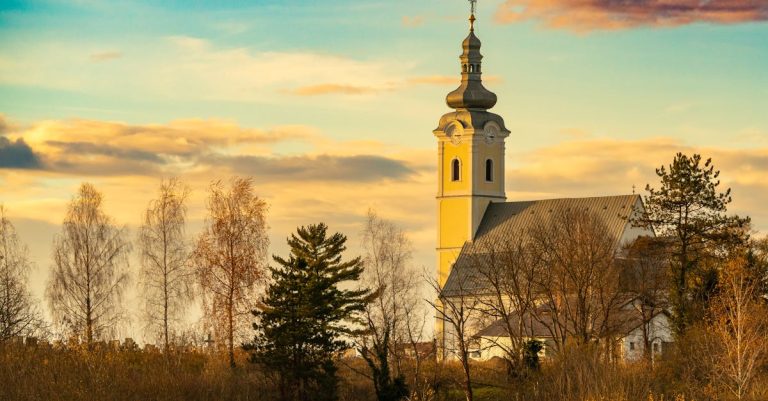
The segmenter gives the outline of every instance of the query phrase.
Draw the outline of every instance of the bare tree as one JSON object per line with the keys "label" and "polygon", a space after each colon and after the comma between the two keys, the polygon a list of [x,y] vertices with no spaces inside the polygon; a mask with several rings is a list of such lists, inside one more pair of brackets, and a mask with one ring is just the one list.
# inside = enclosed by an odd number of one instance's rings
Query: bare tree
{"label": "bare tree", "polygon": [[470,289],[474,286],[472,282],[478,280],[478,276],[462,275],[455,283],[456,288],[448,295],[435,278],[428,277],[427,281],[438,294],[438,301],[427,301],[437,314],[437,318],[441,320],[443,325],[442,338],[444,359],[452,356],[458,359],[462,366],[463,378],[463,389],[467,401],[473,401],[474,397],[472,386],[472,378],[470,361],[472,349],[474,345],[474,336],[478,330],[477,323],[481,317],[479,297],[475,296]]}
{"label": "bare tree", "polygon": [[[401,363],[406,343],[413,348],[415,357],[419,358],[415,340],[421,323],[417,319],[419,304],[418,284],[416,271],[410,264],[412,257],[412,244],[403,231],[392,222],[382,219],[373,211],[369,209],[365,226],[362,233],[362,241],[365,254],[364,261],[365,269],[361,279],[364,288],[372,288],[376,295],[366,307],[364,314],[367,329],[365,335],[359,338],[358,343],[361,353],[371,369],[375,388],[379,399],[386,399],[386,395],[405,392],[405,386]],[[394,363],[394,376],[391,372],[390,361]]]}
{"label": "bare tree", "polygon": [[254,291],[266,268],[266,256],[269,242],[266,233],[267,227],[266,220],[267,204],[254,193],[252,180],[247,178],[232,178],[228,189],[219,180],[211,184],[207,208],[209,213],[204,230],[198,239],[193,255],[203,293],[203,301],[206,318],[210,321],[217,336],[225,339],[228,349],[230,365],[235,367],[234,352],[234,343],[248,322],[253,308]]}
{"label": "bare tree", "polygon": [[663,239],[642,236],[624,247],[623,254],[619,261],[622,275],[622,289],[634,297],[634,307],[639,313],[639,322],[642,331],[643,343],[643,355],[649,361],[653,358],[652,343],[659,338],[650,322],[660,313],[669,309],[669,305],[667,292],[670,272],[668,253],[668,243]]}
{"label": "bare tree", "polygon": [[13,225],[6,216],[5,208],[0,204],[0,342],[16,336],[25,335],[30,335],[41,327],[42,321],[38,308],[27,288],[27,276],[32,264],[29,258],[29,250],[20,240]]}
{"label": "bare tree", "polygon": [[712,372],[716,379],[734,396],[739,400],[744,399],[748,393],[754,378],[768,354],[768,343],[766,339],[768,332],[768,309],[759,295],[758,289],[760,278],[753,277],[747,269],[745,260],[738,258],[727,263],[726,267],[722,270],[718,287],[719,291],[712,304],[712,317],[711,332],[716,340],[712,342],[712,348],[708,353],[714,358]]}
{"label": "bare tree", "polygon": [[539,281],[536,276],[540,271],[535,260],[531,259],[531,253],[527,251],[525,235],[518,235],[514,240],[498,245],[498,247],[480,246],[480,251],[470,256],[471,264],[476,267],[478,277],[485,283],[486,292],[478,298],[479,310],[493,320],[500,322],[504,332],[509,339],[509,343],[488,338],[493,344],[504,352],[511,368],[522,367],[525,344],[535,336],[532,330],[533,314],[536,308],[537,294],[536,283]]}
{"label": "bare tree", "polygon": [[548,219],[543,219],[530,230],[530,249],[534,252],[533,259],[539,261],[539,271],[534,275],[536,291],[542,304],[534,314],[538,322],[547,327],[555,341],[556,346],[561,349],[569,340],[582,345],[590,341],[608,338],[622,323],[615,314],[621,301],[619,287],[619,271],[615,259],[619,239],[613,236],[598,215],[587,210],[568,209],[554,211]]}
{"label": "bare tree", "polygon": [[78,193],[69,205],[63,224],[62,231],[54,240],[54,264],[52,274],[47,287],[46,294],[54,319],[60,323],[74,335],[84,336],[88,346],[93,345],[93,340],[111,332],[123,314],[121,302],[124,290],[129,281],[127,256],[131,248],[124,229],[116,226],[111,218],[103,212],[103,197],[92,184],[85,183],[80,186]]}
{"label": "bare tree", "polygon": [[168,349],[173,327],[179,320],[184,309],[193,298],[194,270],[188,262],[189,246],[185,236],[186,207],[185,203],[189,190],[175,178],[161,184],[158,198],[150,201],[144,214],[143,223],[139,230],[138,238],[141,258],[140,281],[144,303],[143,307],[144,317],[150,331],[162,339],[165,349]]}

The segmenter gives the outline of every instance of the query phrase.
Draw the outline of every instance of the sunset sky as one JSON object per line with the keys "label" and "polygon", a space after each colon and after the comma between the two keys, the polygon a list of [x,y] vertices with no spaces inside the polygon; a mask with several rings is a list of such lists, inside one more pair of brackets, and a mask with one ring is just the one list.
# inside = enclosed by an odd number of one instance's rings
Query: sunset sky
{"label": "sunset sky", "polygon": [[[51,241],[80,182],[91,182],[106,195],[106,210],[135,237],[135,227],[163,177],[178,176],[191,187],[189,235],[195,236],[203,223],[206,188],[211,181],[237,175],[253,177],[258,192],[269,204],[271,253],[286,253],[285,239],[297,226],[322,221],[349,235],[352,252],[359,252],[358,234],[369,208],[403,226],[414,242],[416,265],[434,269],[436,141],[431,132],[447,108],[444,96],[459,84],[460,43],[467,33],[467,0],[312,1],[308,0],[200,1],[58,0],[0,1],[0,198],[37,264],[31,278],[34,294],[41,299],[51,263]],[[493,111],[504,117],[508,128],[506,185],[508,200],[622,194],[656,183],[653,169],[671,161],[676,152],[701,153],[720,169],[723,186],[733,188],[731,212],[751,216],[756,230],[768,231],[768,9],[765,0],[641,0],[631,3],[602,0],[479,0],[476,33],[483,42],[484,84],[500,98]]]}

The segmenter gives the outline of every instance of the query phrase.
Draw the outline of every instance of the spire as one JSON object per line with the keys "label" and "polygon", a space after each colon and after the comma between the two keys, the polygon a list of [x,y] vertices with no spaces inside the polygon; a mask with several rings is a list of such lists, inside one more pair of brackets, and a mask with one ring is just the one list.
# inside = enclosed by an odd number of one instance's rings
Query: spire
{"label": "spire", "polygon": [[470,0],[472,7],[472,11],[469,19],[470,25],[470,30],[469,34],[462,43],[463,52],[460,58],[461,63],[462,79],[461,84],[458,88],[447,95],[446,100],[449,107],[456,109],[477,109],[484,110],[492,108],[495,104],[497,100],[496,95],[488,90],[482,85],[481,76],[481,64],[482,56],[480,52],[481,42],[474,33],[474,23],[476,20],[474,13],[476,0]]}

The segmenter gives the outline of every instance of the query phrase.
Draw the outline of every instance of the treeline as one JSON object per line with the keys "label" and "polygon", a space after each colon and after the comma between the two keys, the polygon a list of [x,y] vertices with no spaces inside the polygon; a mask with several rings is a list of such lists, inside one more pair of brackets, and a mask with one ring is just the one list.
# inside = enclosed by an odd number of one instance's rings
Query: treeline
{"label": "treeline", "polygon": [[[412,245],[402,230],[370,211],[362,232],[364,256],[344,259],[347,237],[340,233],[331,233],[323,222],[300,227],[288,239],[290,253],[287,257],[273,256],[273,264],[268,263],[267,204],[255,194],[251,179],[233,178],[228,182],[214,181],[208,190],[207,213],[202,231],[191,241],[186,231],[188,188],[176,178],[162,182],[157,197],[148,203],[135,239],[104,212],[103,195],[92,185],[84,182],[69,204],[60,230],[53,242],[53,263],[45,294],[60,339],[69,350],[101,354],[119,349],[106,345],[127,317],[123,296],[130,285],[138,284],[141,314],[148,338],[156,338],[162,351],[170,356],[184,345],[179,326],[192,300],[202,300],[204,314],[202,321],[206,330],[216,334],[210,341],[225,345],[229,367],[235,368],[246,350],[250,360],[279,381],[281,399],[337,399],[337,357],[350,349],[358,349],[378,375],[377,390],[400,397],[409,394],[399,367],[405,350],[394,344],[409,344],[413,348],[421,341],[427,316],[418,289],[419,274],[411,264]],[[48,327],[27,288],[27,275],[31,266],[28,250],[19,238],[4,209],[0,208],[0,329],[0,343],[23,336],[44,336]],[[139,253],[138,281],[132,277],[128,262],[131,251]],[[397,377],[391,384],[388,364],[392,355],[396,355]]]}
{"label": "treeline", "polygon": [[[130,285],[138,284],[141,318],[148,338],[157,340],[166,349],[171,345],[191,301],[202,299],[205,327],[215,333],[217,341],[226,342],[231,361],[241,334],[248,324],[247,319],[256,299],[256,286],[264,281],[268,243],[266,219],[267,204],[255,194],[251,179],[233,178],[226,184],[220,181],[213,182],[208,189],[207,212],[204,228],[193,241],[188,238],[186,231],[188,188],[175,178],[161,183],[157,197],[148,203],[135,239],[130,238],[127,229],[105,213],[103,195],[92,185],[84,182],[69,204],[60,231],[54,238],[52,249],[52,266],[44,296],[53,317],[52,325],[64,341],[81,341],[90,348],[98,340],[110,340],[127,317],[123,297]],[[27,248],[19,239],[4,210],[0,209],[1,273],[4,279],[0,291],[15,296],[3,298],[2,340],[19,335],[33,335],[45,325],[26,288],[26,277],[31,265]],[[128,263],[130,254],[135,250],[139,255],[138,277],[133,276]]]}
{"label": "treeline", "polygon": [[[413,265],[411,243],[403,229],[369,211],[362,233],[362,256],[347,256],[347,238],[320,223],[300,227],[288,238],[289,254],[267,259],[266,205],[255,193],[251,180],[239,178],[210,185],[204,230],[191,241],[185,233],[187,189],[177,180],[164,181],[156,198],[148,204],[137,238],[131,242],[126,231],[104,213],[100,192],[84,183],[72,201],[54,245],[53,271],[45,294],[56,321],[68,335],[82,341],[82,347],[24,347],[0,340],[0,394],[13,398],[91,399],[396,400],[654,400],[768,399],[768,241],[752,238],[748,219],[727,214],[731,190],[720,191],[717,172],[709,160],[678,154],[670,165],[658,169],[659,187],[648,186],[644,213],[625,216],[634,226],[655,233],[619,248],[600,218],[586,211],[558,211],[509,243],[493,244],[475,255],[473,279],[487,282],[492,294],[472,294],[469,281],[459,283],[459,291],[449,294],[430,273],[423,275]],[[3,212],[0,226],[2,267],[2,323],[3,340],[28,333],[42,322],[26,288],[25,275],[30,265],[27,252]],[[121,298],[130,282],[126,258],[135,250],[141,255],[139,281],[148,331],[158,338],[162,353],[132,349],[109,350],[99,345],[125,316]],[[624,326],[620,317],[629,295],[644,328],[661,311],[671,319],[675,346],[662,358],[652,352],[653,333],[643,333],[644,357],[631,363],[618,358],[614,345]],[[173,333],[190,302],[197,297],[203,300],[204,322],[227,351],[220,354],[175,349]],[[535,336],[526,331],[523,321],[535,321],[551,334],[552,354],[540,360]],[[425,324],[435,316],[440,317],[452,349],[424,338]],[[476,329],[498,321],[508,341],[484,344]],[[502,357],[480,363],[472,355],[483,347],[502,349]],[[440,296],[425,301],[420,284],[428,280]]]}

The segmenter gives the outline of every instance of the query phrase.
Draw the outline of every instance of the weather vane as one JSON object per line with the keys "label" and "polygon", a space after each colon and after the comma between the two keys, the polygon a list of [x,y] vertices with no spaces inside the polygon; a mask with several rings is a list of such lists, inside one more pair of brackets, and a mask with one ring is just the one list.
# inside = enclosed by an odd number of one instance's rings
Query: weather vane
{"label": "weather vane", "polygon": [[471,14],[469,19],[470,23],[470,31],[474,32],[474,28],[475,14],[477,0],[469,0],[471,7]]}

